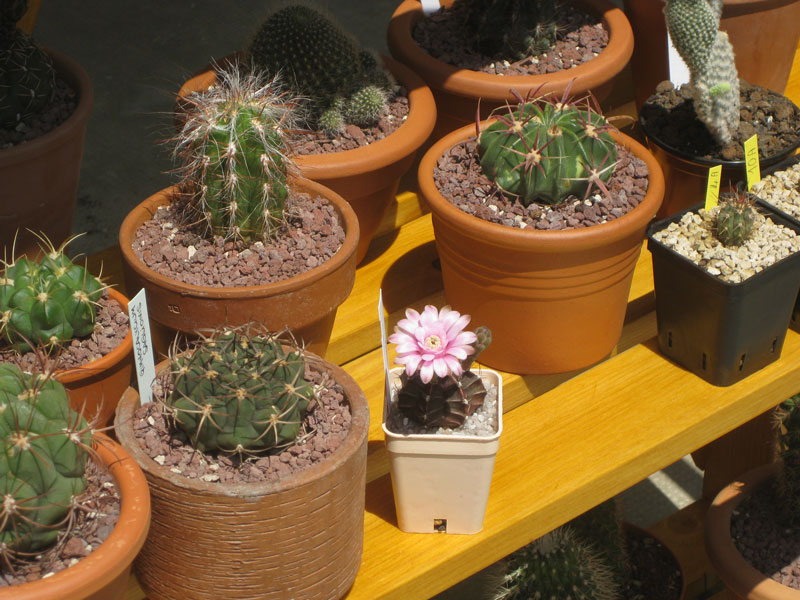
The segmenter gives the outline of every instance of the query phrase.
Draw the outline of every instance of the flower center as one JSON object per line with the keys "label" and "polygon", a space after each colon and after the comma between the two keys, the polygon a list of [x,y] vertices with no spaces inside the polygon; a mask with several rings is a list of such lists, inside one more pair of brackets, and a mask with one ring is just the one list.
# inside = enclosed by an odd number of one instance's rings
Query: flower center
{"label": "flower center", "polygon": [[441,338],[438,335],[432,334],[425,339],[423,343],[426,349],[431,350],[437,350],[443,347]]}

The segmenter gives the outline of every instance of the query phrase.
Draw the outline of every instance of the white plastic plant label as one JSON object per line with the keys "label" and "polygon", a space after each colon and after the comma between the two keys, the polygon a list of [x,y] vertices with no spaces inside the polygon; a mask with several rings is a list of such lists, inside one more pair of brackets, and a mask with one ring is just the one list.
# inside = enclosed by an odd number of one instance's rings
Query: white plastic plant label
{"label": "white plastic plant label", "polygon": [[437,11],[440,7],[440,0],[420,0],[421,5],[423,13],[427,15],[431,14]]}
{"label": "white plastic plant label", "polygon": [[152,384],[155,378],[154,354],[150,330],[145,289],[141,289],[129,302],[128,307],[130,326],[132,337],[136,372],[141,404],[152,402]]}
{"label": "white plastic plant label", "polygon": [[679,54],[668,34],[667,38],[668,48],[669,79],[676,88],[690,81],[690,73],[688,67]]}
{"label": "white plastic plant label", "polygon": [[388,354],[385,314],[382,299],[382,289],[379,289],[378,314],[380,326],[382,351],[385,383],[384,410],[384,420],[388,419],[389,413],[389,405],[391,398],[390,373]]}

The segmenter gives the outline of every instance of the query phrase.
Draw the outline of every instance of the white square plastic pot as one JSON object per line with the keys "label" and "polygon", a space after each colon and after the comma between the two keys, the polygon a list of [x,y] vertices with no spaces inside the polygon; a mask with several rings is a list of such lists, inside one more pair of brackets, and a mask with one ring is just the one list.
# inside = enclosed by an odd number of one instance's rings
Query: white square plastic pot
{"label": "white square plastic pot", "polygon": [[[502,376],[493,369],[474,369],[488,388],[497,387],[497,432],[491,436],[416,434],[398,434],[387,430],[385,413],[382,426],[389,455],[393,490],[399,529],[414,533],[455,533],[466,534],[477,533],[482,529],[489,493],[496,454],[502,429]],[[396,399],[402,367],[391,370],[392,399]]]}

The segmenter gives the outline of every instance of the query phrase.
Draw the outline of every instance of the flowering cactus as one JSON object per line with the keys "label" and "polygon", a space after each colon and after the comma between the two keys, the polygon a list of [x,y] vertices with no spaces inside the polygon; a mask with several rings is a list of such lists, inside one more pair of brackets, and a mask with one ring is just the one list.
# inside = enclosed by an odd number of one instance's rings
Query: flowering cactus
{"label": "flowering cactus", "polygon": [[470,319],[469,315],[462,315],[446,306],[439,310],[429,304],[421,314],[411,308],[406,310],[406,318],[399,321],[388,341],[397,345],[397,356],[394,362],[406,366],[401,378],[401,388],[398,394],[398,407],[402,413],[423,426],[434,427],[456,427],[462,424],[467,417],[480,407],[487,392],[479,377],[470,371],[469,367],[480,352],[487,347],[491,340],[491,334],[487,327],[478,327],[475,332],[463,332]]}

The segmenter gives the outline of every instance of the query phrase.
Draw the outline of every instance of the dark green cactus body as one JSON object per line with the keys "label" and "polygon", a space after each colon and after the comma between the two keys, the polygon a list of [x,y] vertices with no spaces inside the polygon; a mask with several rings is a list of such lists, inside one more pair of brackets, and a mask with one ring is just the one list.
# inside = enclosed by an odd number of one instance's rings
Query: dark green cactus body
{"label": "dark green cactus body", "polygon": [[783,402],[778,411],[778,441],[777,452],[781,466],[776,479],[775,486],[782,510],[780,516],[787,526],[795,527],[800,525],[800,395],[795,395]]}
{"label": "dark green cactus body", "polygon": [[517,60],[548,51],[556,41],[558,30],[555,18],[556,8],[556,0],[461,0],[466,2],[469,8],[468,26],[475,35],[477,50],[484,54]]}
{"label": "dark green cactus body", "polygon": [[72,497],[81,493],[86,488],[83,477],[87,458],[86,446],[91,443],[86,422],[70,409],[68,396],[63,386],[53,379],[23,373],[14,365],[0,363],[0,438],[4,447],[0,459],[0,491],[4,497],[2,508],[3,520],[0,542],[8,546],[12,552],[36,552],[56,542],[59,528],[71,509]]}
{"label": "dark green cactus body", "polygon": [[172,365],[173,390],[166,402],[175,412],[177,426],[186,433],[195,448],[207,452],[215,451],[245,453],[265,452],[292,443],[298,435],[309,403],[315,396],[313,386],[304,379],[305,365],[303,354],[297,349],[287,351],[274,336],[249,336],[241,328],[204,340],[188,355],[175,358]]}
{"label": "dark green cactus body", "polygon": [[478,135],[478,152],[483,173],[505,192],[517,197],[526,206],[535,201],[550,204],[560,203],[571,195],[585,197],[594,185],[601,188],[611,177],[616,160],[616,148],[614,140],[608,132],[609,126],[603,116],[591,109],[589,103],[569,104],[541,97],[524,102],[513,108],[505,107],[496,110],[493,114],[498,120]]}
{"label": "dark green cactus body", "polygon": [[74,264],[63,252],[54,250],[37,262],[21,258],[14,263],[6,266],[0,284],[0,343],[21,351],[30,350],[29,342],[36,345],[52,345],[88,335],[93,331],[96,319],[96,304],[102,295],[105,286],[82,266]]}
{"label": "dark green cactus body", "polygon": [[735,194],[721,204],[717,214],[715,232],[717,238],[724,246],[739,246],[748,240],[752,235],[756,214],[750,194]]}

